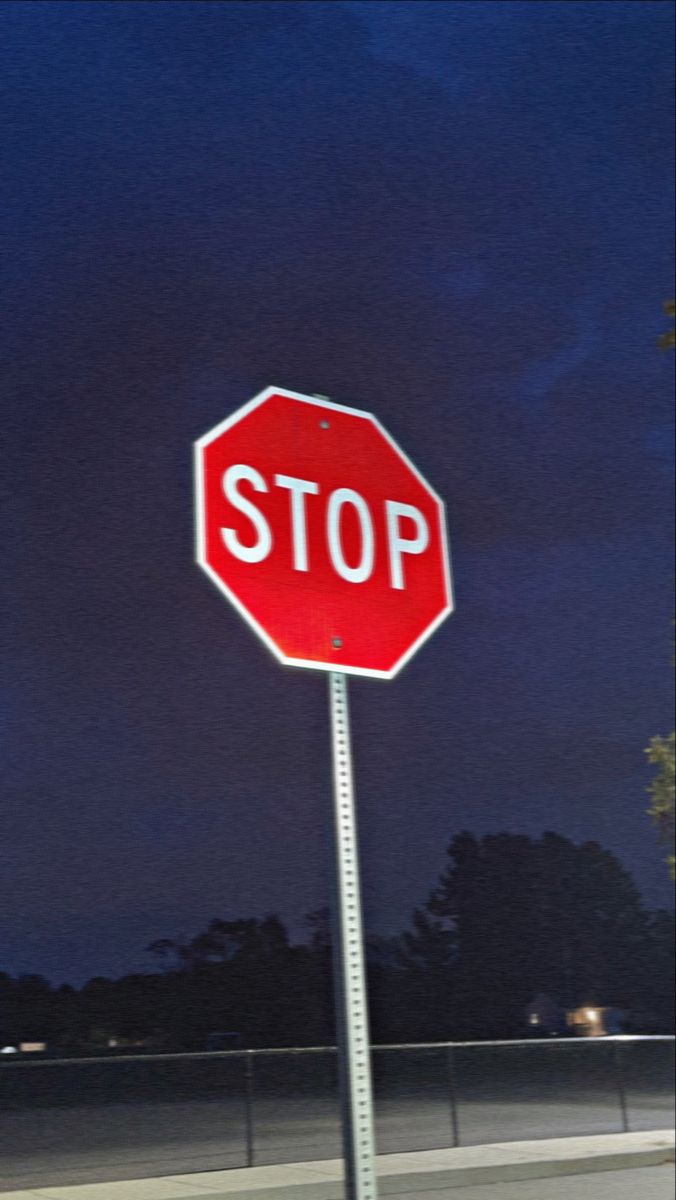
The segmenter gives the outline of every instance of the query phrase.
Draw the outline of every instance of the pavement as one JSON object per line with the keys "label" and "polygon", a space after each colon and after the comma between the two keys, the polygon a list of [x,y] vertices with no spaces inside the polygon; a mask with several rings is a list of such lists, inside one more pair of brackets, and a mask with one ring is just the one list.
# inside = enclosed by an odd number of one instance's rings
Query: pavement
{"label": "pavement", "polygon": [[[8,1192],[111,1182],[137,1178],[170,1177],[247,1168],[247,1135],[243,1099],[223,1098],[220,1092],[210,1101],[124,1102],[55,1104],[47,1107],[3,1108],[0,1121],[0,1200]],[[510,1096],[474,1093],[457,1106],[457,1122],[460,1144],[466,1146],[621,1133],[624,1127],[619,1102],[609,1089],[595,1086],[594,1078],[586,1080],[585,1095],[551,1095],[545,1080],[529,1087],[513,1084]],[[255,1166],[331,1160],[341,1155],[339,1106],[330,1097],[299,1093],[283,1097],[255,1097],[250,1131]],[[447,1093],[388,1095],[377,1097],[375,1120],[376,1143],[382,1156],[450,1148],[454,1133]],[[673,1098],[632,1088],[627,1114],[631,1132],[674,1128]],[[101,1097],[110,1094],[104,1078]]]}
{"label": "pavement", "polygon": [[[624,1200],[635,1200],[673,1200],[675,1141],[672,1131],[648,1131],[506,1143],[384,1155],[376,1159],[379,1196],[398,1196],[398,1200],[455,1197],[459,1200]],[[157,1178],[4,1191],[1,1200],[344,1200],[341,1159],[174,1175]]]}

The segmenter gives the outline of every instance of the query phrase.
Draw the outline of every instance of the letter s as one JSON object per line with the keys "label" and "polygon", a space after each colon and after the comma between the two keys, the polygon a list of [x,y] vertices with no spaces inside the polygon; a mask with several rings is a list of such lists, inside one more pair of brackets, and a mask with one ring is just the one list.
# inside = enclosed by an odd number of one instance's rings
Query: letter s
{"label": "letter s", "polygon": [[250,547],[242,545],[234,529],[222,526],[220,532],[226,547],[235,557],[245,562],[254,563],[263,561],[268,555],[272,547],[272,534],[267,521],[259,509],[238,491],[238,484],[243,480],[251,484],[257,492],[267,492],[268,488],[264,478],[253,468],[245,464],[234,464],[224,472],[222,483],[224,494],[232,506],[244,514],[251,522],[257,534],[257,541]]}

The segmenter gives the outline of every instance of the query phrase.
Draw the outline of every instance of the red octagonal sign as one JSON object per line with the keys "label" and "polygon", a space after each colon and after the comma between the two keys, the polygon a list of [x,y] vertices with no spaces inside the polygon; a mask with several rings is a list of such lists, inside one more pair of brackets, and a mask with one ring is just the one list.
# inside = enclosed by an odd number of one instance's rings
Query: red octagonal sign
{"label": "red octagonal sign", "polygon": [[203,436],[195,444],[196,474],[197,562],[245,618],[281,662],[298,666],[391,678],[453,609],[443,503],[375,417],[369,413],[280,389],[268,388]]}

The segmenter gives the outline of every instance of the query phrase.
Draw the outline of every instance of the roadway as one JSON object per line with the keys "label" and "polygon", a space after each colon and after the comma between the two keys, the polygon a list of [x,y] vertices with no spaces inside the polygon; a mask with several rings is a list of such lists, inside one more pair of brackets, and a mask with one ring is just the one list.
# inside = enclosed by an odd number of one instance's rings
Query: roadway
{"label": "roadway", "polygon": [[[217,1101],[204,1101],[67,1106],[4,1111],[0,1125],[0,1193],[18,1189],[137,1179],[245,1167],[247,1163],[244,1109],[241,1100]],[[468,1145],[619,1132],[622,1128],[619,1107],[606,1096],[572,1102],[543,1104],[541,1100],[513,1099],[508,1102],[464,1102],[459,1111],[460,1143]],[[257,1101],[254,1107],[253,1138],[254,1165],[307,1162],[341,1156],[337,1105],[325,1097]],[[380,1102],[377,1125],[378,1147],[381,1154],[444,1148],[452,1145],[450,1113],[447,1100],[415,1097]],[[632,1129],[668,1129],[674,1124],[671,1105],[652,1094],[632,1097]]]}
{"label": "roadway", "polygon": [[[674,1167],[658,1166],[549,1179],[524,1180],[512,1183],[499,1183],[453,1188],[452,1200],[637,1200],[674,1200]],[[449,1190],[446,1185],[425,1192],[425,1200],[444,1197],[448,1200]],[[421,1200],[420,1192],[397,1193],[397,1200]]]}
{"label": "roadway", "polygon": [[[380,1156],[375,1162],[379,1197],[396,1196],[401,1200],[424,1200],[445,1197],[449,1200],[635,1200],[673,1200],[674,1135],[670,1132],[650,1132],[552,1139]],[[97,1200],[254,1200],[344,1200],[343,1165],[339,1159],[294,1164],[176,1175],[72,1187],[19,1189],[4,1193],[6,1200],[57,1200]]]}

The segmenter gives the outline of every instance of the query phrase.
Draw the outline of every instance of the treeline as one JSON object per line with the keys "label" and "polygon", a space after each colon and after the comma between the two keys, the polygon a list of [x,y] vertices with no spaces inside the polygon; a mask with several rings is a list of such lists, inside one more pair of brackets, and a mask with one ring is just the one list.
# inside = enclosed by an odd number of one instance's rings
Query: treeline
{"label": "treeline", "polygon": [[[674,922],[671,914],[647,911],[629,874],[614,856],[592,842],[580,845],[550,832],[537,839],[505,833],[478,838],[463,832],[449,846],[446,866],[426,903],[413,913],[410,928],[398,938],[369,940],[367,948],[372,1037],[377,1043],[523,1036],[527,1032],[526,1009],[537,995],[564,1011],[585,1005],[621,1009],[625,1029],[641,1032],[673,1032],[674,1017]],[[306,941],[293,945],[280,918],[216,920],[186,943],[163,938],[148,947],[157,964],[156,971],[113,980],[94,978],[78,990],[68,986],[54,988],[38,975],[14,979],[0,973],[0,1037],[3,1045],[42,1040],[62,1054],[110,1050],[112,1042],[158,1050],[202,1050],[214,1043],[213,1034],[239,1035],[222,1043],[250,1047],[330,1044],[335,1040],[332,990],[331,927],[328,909],[309,915]]]}

